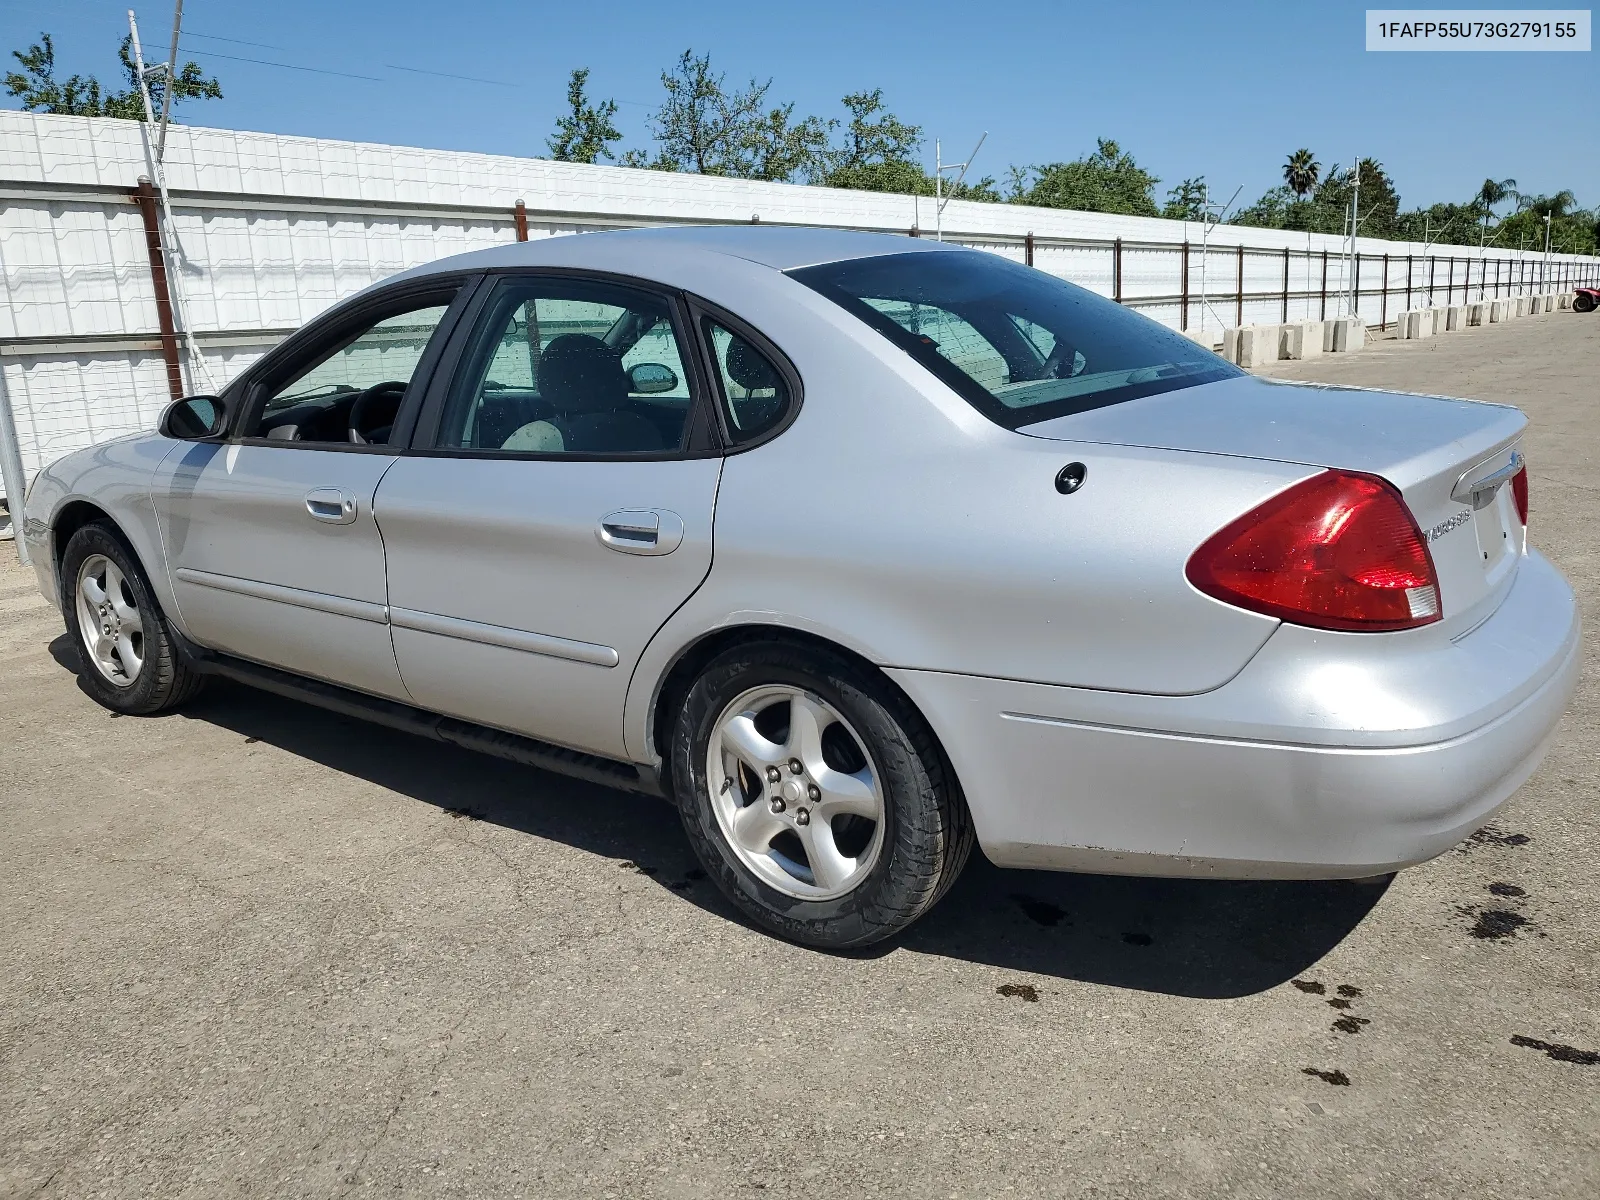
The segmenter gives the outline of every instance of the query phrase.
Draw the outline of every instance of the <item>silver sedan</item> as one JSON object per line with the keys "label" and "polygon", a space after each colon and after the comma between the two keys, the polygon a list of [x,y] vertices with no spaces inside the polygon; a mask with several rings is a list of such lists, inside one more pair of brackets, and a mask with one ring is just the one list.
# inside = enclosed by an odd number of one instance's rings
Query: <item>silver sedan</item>
{"label": "silver sedan", "polygon": [[864,945],[904,929],[949,889],[975,842],[1001,866],[1238,878],[1367,877],[1435,857],[1485,821],[1537,766],[1578,675],[1579,620],[1568,584],[1526,541],[1528,494],[1517,409],[1461,400],[1265,382],[1118,304],[994,255],[899,237],[740,226],[617,232],[530,242],[448,259],[388,280],[323,314],[216,395],[177,401],[154,432],[94,447],[54,463],[31,487],[24,521],[45,592],[61,606],[91,696],[125,714],[168,711],[217,674],[455,744],[671,798],[706,871],[749,919],[782,936],[826,948]]}

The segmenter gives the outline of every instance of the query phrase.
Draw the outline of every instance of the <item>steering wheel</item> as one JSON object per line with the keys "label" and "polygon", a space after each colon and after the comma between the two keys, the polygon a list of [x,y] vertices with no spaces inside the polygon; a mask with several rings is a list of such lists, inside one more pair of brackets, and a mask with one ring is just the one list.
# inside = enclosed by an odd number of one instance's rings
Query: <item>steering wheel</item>
{"label": "steering wheel", "polygon": [[[357,395],[351,406],[348,418],[348,437],[350,442],[357,444],[368,444],[374,441],[370,435],[383,430],[385,436],[376,440],[380,443],[386,441],[388,430],[397,415],[400,402],[408,385],[402,381],[385,381],[368,388]],[[381,421],[370,430],[366,429],[366,418],[376,409],[386,403],[389,407],[386,421]]]}

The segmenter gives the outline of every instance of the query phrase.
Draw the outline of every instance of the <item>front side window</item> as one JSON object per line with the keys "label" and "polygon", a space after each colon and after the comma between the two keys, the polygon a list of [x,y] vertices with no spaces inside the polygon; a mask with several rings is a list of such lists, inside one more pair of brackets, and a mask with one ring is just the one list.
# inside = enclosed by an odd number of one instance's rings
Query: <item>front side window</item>
{"label": "front side window", "polygon": [[425,351],[449,307],[446,301],[434,298],[418,306],[386,317],[364,328],[295,373],[289,381],[275,386],[244,435],[293,442],[385,444],[404,396]]}
{"label": "front side window", "polygon": [[670,303],[665,298],[613,284],[568,279],[509,280],[498,283],[449,390],[436,443],[439,447],[494,453],[633,455],[675,451],[683,446],[693,399]]}
{"label": "front side window", "polygon": [[790,271],[790,275],[857,315],[917,359],[997,423],[1013,429],[1057,417],[1238,375],[1242,372],[1190,340],[1122,306],[1048,274],[978,251],[920,251],[819,265]]}

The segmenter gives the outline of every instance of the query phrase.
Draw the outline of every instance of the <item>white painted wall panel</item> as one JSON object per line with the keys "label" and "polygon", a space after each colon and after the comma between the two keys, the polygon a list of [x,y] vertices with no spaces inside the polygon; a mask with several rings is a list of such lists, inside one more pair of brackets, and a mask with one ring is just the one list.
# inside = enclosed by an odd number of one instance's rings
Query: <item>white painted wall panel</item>
{"label": "white painted wall panel", "polygon": [[[445,256],[514,240],[513,205],[526,201],[530,238],[562,236],[603,227],[706,221],[792,223],[932,234],[936,216],[930,199],[237,131],[174,127],[168,136],[167,176],[177,204],[178,267],[206,363],[219,384],[235,377],[267,349],[280,331],[300,326],[336,301],[395,272]],[[138,123],[3,111],[0,118],[0,374],[15,414],[28,475],[62,452],[151,425],[168,399],[162,358],[147,345],[158,325],[143,228],[136,206],[92,189],[126,190],[151,171],[144,127]],[[1344,243],[1339,237],[1229,226],[1213,228],[1205,255],[1195,223],[956,201],[942,217],[949,240],[1023,261],[1025,235],[1036,235],[1035,265],[1104,295],[1115,294],[1113,239],[1122,238],[1121,297],[1158,321],[1219,329],[1240,320],[1238,246],[1245,249],[1243,321],[1278,322],[1284,313],[1282,249],[1290,249],[1290,319],[1338,314],[1345,280]],[[1386,252],[1390,287],[1405,289],[1406,255],[1423,256],[1424,246],[1361,239],[1361,311],[1370,323],[1401,311],[1405,294],[1377,295]],[[125,348],[37,347],[39,340],[119,338]],[[1462,270],[1477,250],[1435,246],[1434,255],[1455,255],[1454,296],[1462,299]],[[1447,303],[1453,270],[1441,260],[1434,271],[1433,301]],[[1499,251],[1507,270],[1535,270],[1537,256]],[[331,205],[412,206],[412,211],[329,212]],[[1412,264],[1412,304],[1427,296],[1424,266]],[[260,338],[249,345],[208,346],[208,333]],[[1180,243],[1192,242],[1185,315]]]}

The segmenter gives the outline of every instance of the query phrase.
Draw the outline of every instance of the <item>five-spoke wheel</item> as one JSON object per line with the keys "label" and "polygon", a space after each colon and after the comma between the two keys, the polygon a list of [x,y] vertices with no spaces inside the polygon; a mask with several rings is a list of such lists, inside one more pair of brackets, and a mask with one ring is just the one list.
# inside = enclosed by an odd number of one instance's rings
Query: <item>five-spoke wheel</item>
{"label": "five-spoke wheel", "polygon": [[882,845],[884,801],[876,771],[857,734],[831,704],[791,684],[757,686],[734,699],[718,717],[708,749],[706,775],[719,827],[742,862],[772,888],[799,899],[818,900],[843,895],[863,880],[877,860]]}
{"label": "five-spoke wheel", "polygon": [[138,559],[120,532],[108,522],[94,522],[77,529],[64,545],[59,565],[67,629],[80,648],[82,686],[98,703],[117,712],[146,715],[174,708],[198,692],[205,678],[189,668],[179,654],[175,640]]}
{"label": "five-spoke wheel", "polygon": [[87,661],[112,685],[124,689],[136,682],[144,663],[144,621],[122,571],[105,554],[91,554],[84,559],[77,573],[77,613],[80,637],[87,651]]}
{"label": "five-spoke wheel", "polygon": [[673,792],[698,858],[726,896],[760,926],[792,940],[829,949],[867,945],[902,930],[934,904],[958,874],[973,844],[970,820],[952,774],[929,728],[907,699],[877,669],[824,646],[775,641],[739,644],[710,659],[681,702],[670,746]]}

